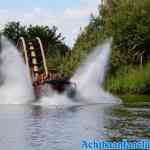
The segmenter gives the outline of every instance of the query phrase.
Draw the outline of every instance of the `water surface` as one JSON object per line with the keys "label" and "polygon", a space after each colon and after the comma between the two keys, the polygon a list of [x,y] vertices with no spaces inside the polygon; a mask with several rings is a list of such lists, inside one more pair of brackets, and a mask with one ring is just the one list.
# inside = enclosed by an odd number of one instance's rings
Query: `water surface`
{"label": "water surface", "polygon": [[136,106],[130,105],[114,105],[114,106],[103,104],[95,104],[91,105],[75,106],[70,107],[60,106],[42,106],[20,105],[0,105],[0,149],[7,150],[49,150],[47,149],[56,150],[81,150],[80,145],[82,140],[87,139],[98,139],[96,140],[104,139],[119,140],[124,138],[134,140],[139,138],[146,139],[150,138],[150,105],[140,105]]}

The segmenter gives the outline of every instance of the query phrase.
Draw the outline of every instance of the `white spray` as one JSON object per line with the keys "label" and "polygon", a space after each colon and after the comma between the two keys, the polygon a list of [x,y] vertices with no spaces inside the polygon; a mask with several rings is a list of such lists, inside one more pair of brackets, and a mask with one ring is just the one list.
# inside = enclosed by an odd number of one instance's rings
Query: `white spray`
{"label": "white spray", "polygon": [[[68,98],[66,93],[59,94],[55,91],[51,90],[46,91],[42,97],[39,103],[50,105],[68,105],[84,103],[115,103],[119,101],[116,98],[107,93],[102,90],[101,86],[104,80],[106,69],[107,71],[107,66],[110,53],[111,45],[111,41],[108,41],[100,47],[97,47],[89,56],[83,65],[80,67],[70,81],[76,83],[77,87],[76,97],[77,101]],[[2,50],[0,54],[0,104],[22,104],[26,103],[31,102],[34,98],[32,83],[30,79],[29,73],[19,52],[6,38],[2,37],[1,41],[2,45]]]}
{"label": "white spray", "polygon": [[76,83],[77,85],[78,96],[85,100],[89,103],[118,103],[118,99],[115,97],[106,92],[104,92],[102,88],[102,84],[105,78],[105,74],[107,70],[108,66],[109,58],[111,50],[111,40],[107,40],[102,46],[98,46],[88,57],[87,59],[81,66],[77,71],[71,80],[71,81]]}
{"label": "white spray", "polygon": [[29,102],[29,101],[34,99],[33,89],[32,87],[32,83],[30,79],[29,74],[27,71],[27,69],[21,56],[17,49],[4,37],[1,37],[1,45],[0,62],[0,79],[1,83],[0,88],[0,104],[23,104]]}
{"label": "white spray", "polygon": [[66,96],[66,93],[62,94],[61,95],[54,92],[54,94],[52,94],[49,96],[43,96],[43,98],[41,100],[42,104],[57,105],[75,104],[92,103],[107,103],[111,104],[118,103],[119,101],[117,98],[108,93],[103,91],[102,86],[102,84],[104,80],[106,71],[107,71],[107,67],[109,59],[111,47],[111,40],[107,40],[103,45],[96,48],[95,49],[88,57],[86,61],[84,62],[71,79],[71,82],[75,83],[77,88],[76,91],[76,96],[74,100],[72,99],[68,100],[70,99]]}

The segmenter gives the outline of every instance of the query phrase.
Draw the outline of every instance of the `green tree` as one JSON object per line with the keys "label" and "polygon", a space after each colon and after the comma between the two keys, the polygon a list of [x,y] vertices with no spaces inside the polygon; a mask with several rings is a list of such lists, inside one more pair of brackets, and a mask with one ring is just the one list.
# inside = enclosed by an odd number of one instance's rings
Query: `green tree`
{"label": "green tree", "polygon": [[147,63],[150,59],[150,43],[150,17],[149,19],[150,11],[150,0],[142,0],[144,1],[138,0],[108,0],[99,6],[99,16],[92,16],[89,23],[79,35],[74,46],[73,50],[78,51],[79,57],[82,61],[82,56],[86,55],[87,53],[100,43],[107,38],[112,37],[113,39],[112,51],[111,62],[111,70],[115,72],[119,68],[122,66],[131,65],[139,65],[141,57],[143,58],[143,63]]}
{"label": "green tree", "polygon": [[144,1],[138,0],[113,0],[114,4],[114,5],[110,14],[106,5],[102,6],[100,12],[103,16],[102,15],[104,22],[105,34],[108,36],[112,36],[114,40],[113,43],[113,49],[112,64],[117,66],[124,65],[135,64],[139,64],[139,59],[141,55],[144,59],[145,63],[149,60],[150,52],[150,47],[149,43],[150,39],[150,29],[149,24],[150,26],[150,20],[148,16],[150,15],[150,1],[148,0],[142,0]]}
{"label": "green tree", "polygon": [[10,22],[6,24],[2,32],[3,36],[4,35],[9,39],[15,44],[17,44],[17,42],[19,38],[19,37],[24,36],[22,37],[27,37],[26,26],[23,26],[19,23],[21,22]]}
{"label": "green tree", "polygon": [[57,34],[57,27],[54,26],[51,28],[47,26],[41,26],[37,25],[33,26],[32,25],[26,26],[21,25],[20,22],[8,22],[10,23],[6,24],[2,32],[3,34],[15,44],[17,44],[18,38],[22,36],[26,39],[24,40],[32,40],[36,38],[36,37],[40,37],[41,41],[42,41],[45,52],[48,65],[49,68],[54,68],[58,70],[59,71],[58,69],[62,62],[63,56],[64,58],[66,54],[69,53],[69,48],[64,42],[64,38],[61,33]]}

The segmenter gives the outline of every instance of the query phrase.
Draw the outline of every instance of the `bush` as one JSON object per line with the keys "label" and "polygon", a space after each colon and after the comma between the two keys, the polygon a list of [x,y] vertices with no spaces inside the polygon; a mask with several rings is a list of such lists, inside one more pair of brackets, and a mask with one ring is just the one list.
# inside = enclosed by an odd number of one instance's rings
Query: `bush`
{"label": "bush", "polygon": [[131,67],[126,67],[122,68],[117,72],[115,76],[111,76],[107,77],[105,84],[105,88],[110,91],[114,93],[127,94],[125,93],[132,94],[150,94],[150,64],[147,64],[142,68],[130,66]]}

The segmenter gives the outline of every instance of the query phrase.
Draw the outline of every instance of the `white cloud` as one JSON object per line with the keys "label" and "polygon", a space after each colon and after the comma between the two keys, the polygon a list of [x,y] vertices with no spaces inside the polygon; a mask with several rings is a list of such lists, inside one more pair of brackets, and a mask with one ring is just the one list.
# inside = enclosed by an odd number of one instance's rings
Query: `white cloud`
{"label": "white cloud", "polygon": [[70,19],[77,19],[89,16],[93,9],[90,8],[86,9],[81,10],[83,9],[73,9],[67,8],[64,13],[64,17]]}
{"label": "white cloud", "polygon": [[97,14],[97,7],[100,2],[98,1],[100,0],[80,0],[80,7],[71,9],[72,8],[67,8],[62,12],[56,12],[58,13],[51,12],[41,8],[35,8],[31,11],[29,12],[25,12],[19,11],[21,12],[14,11],[14,12],[7,10],[0,10],[0,19],[1,17],[0,23],[2,26],[9,21],[20,21],[24,24],[30,24],[49,25],[49,26],[56,25],[58,28],[60,33],[61,31],[66,38],[65,42],[71,46],[72,46],[80,30],[80,27],[84,28],[83,27],[88,24],[89,18],[91,13]]}
{"label": "white cloud", "polygon": [[52,13],[49,12],[43,9],[39,8],[34,8],[31,12],[23,13],[23,15],[21,19],[21,23],[22,22],[25,24],[35,24],[44,25],[48,25],[50,26],[56,24],[56,16],[53,16]]}

